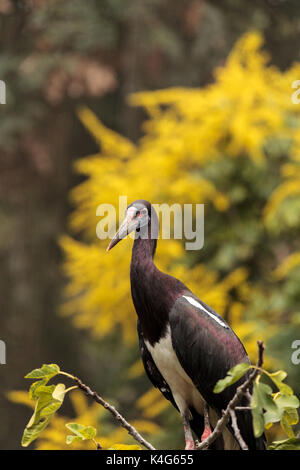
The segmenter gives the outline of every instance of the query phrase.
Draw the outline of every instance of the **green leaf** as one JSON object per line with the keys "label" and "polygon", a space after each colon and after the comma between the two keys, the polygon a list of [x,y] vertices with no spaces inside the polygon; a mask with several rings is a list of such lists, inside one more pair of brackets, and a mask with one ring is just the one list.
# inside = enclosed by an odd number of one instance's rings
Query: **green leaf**
{"label": "green leaf", "polygon": [[281,408],[298,408],[299,406],[299,399],[294,395],[290,395],[280,394],[275,400],[276,404]]}
{"label": "green leaf", "polygon": [[[54,385],[50,386],[46,386],[42,385],[40,387],[35,390],[35,393],[38,398],[36,403],[34,412],[26,427],[29,428],[38,423],[40,419],[42,410],[48,406],[52,401],[52,394],[55,388],[55,386]],[[47,417],[47,414],[43,415]]]}
{"label": "green leaf", "polygon": [[[49,386],[41,384],[40,386],[36,386],[34,390],[34,395],[37,399],[34,412],[25,429],[23,434],[22,443],[23,446],[27,446],[38,437],[41,432],[46,428],[55,412],[59,409],[63,401],[65,388],[64,384],[53,385]],[[43,380],[41,380],[42,384]]]}
{"label": "green leaf", "polygon": [[67,435],[66,438],[66,444],[69,445],[73,443],[78,442],[84,440],[81,437],[73,435]]}
{"label": "green leaf", "polygon": [[270,422],[279,421],[281,417],[281,413],[275,401],[273,400],[271,387],[261,382],[257,379],[254,384],[253,389],[253,393],[251,403],[253,422],[253,429],[255,437],[261,436],[264,430],[265,425],[268,425]]}
{"label": "green leaf", "polygon": [[280,422],[281,427],[286,434],[289,438],[294,438],[295,436],[293,429],[289,421],[288,413],[284,412],[282,418]]}
{"label": "green leaf", "polygon": [[253,430],[255,437],[259,437],[263,434],[265,425],[264,421],[264,417],[262,412],[256,408],[252,409],[253,426]]}
{"label": "green leaf", "polygon": [[54,399],[60,401],[58,402],[63,402],[65,394],[65,385],[61,383],[59,384],[57,384],[52,394],[52,396]]}
{"label": "green leaf", "polygon": [[40,421],[36,424],[30,427],[26,427],[23,434],[22,441],[22,447],[26,447],[39,436],[40,433],[46,428],[51,418],[51,416]]}
{"label": "green leaf", "polygon": [[280,408],[278,408],[277,411],[269,411],[271,410],[266,411],[263,415],[264,420],[264,424],[266,428],[270,427],[271,424],[277,422],[279,422],[281,419],[284,411]]}
{"label": "green leaf", "polygon": [[278,412],[278,408],[277,403],[273,400],[271,387],[259,381],[255,381],[253,389],[253,393],[251,403],[251,408],[259,408],[268,411]]}
{"label": "green leaf", "polygon": [[300,450],[300,438],[290,438],[288,439],[279,441],[275,441],[270,445],[268,447],[269,450]]}
{"label": "green leaf", "polygon": [[40,387],[45,385],[48,381],[48,379],[43,379],[35,382],[31,385],[29,391],[29,395],[30,399],[34,400],[38,399],[38,390]]}
{"label": "green leaf", "polygon": [[299,405],[299,399],[294,395],[286,395],[279,392],[272,398],[275,403],[278,409],[274,409],[269,407],[264,414],[265,427],[268,428],[271,423],[280,422],[281,426],[289,437],[293,437],[293,432],[290,426],[298,423],[298,414],[297,409]]}
{"label": "green leaf", "polygon": [[272,380],[279,390],[283,393],[289,395],[293,395],[293,390],[287,384],[283,383],[283,380],[286,378],[287,374],[285,371],[280,370],[276,372],[268,375]]}
{"label": "green leaf", "polygon": [[34,379],[46,379],[47,381],[51,378],[60,373],[60,369],[58,365],[54,364],[44,364],[41,368],[37,369],[35,369],[25,376],[25,378]]}
{"label": "green leaf", "polygon": [[286,419],[287,419],[290,425],[295,425],[298,423],[299,419],[298,413],[297,409],[293,408],[286,408],[284,411],[285,416],[286,414]]}
{"label": "green leaf", "polygon": [[67,423],[66,426],[69,430],[73,432],[75,436],[69,435],[68,435],[66,439],[66,443],[69,444],[76,441],[93,439],[96,435],[96,429],[92,426],[85,426],[78,423]]}
{"label": "green leaf", "polygon": [[251,366],[250,364],[244,363],[240,363],[232,368],[228,371],[226,377],[218,381],[213,389],[214,393],[220,393],[229,386],[236,382],[248,371]]}

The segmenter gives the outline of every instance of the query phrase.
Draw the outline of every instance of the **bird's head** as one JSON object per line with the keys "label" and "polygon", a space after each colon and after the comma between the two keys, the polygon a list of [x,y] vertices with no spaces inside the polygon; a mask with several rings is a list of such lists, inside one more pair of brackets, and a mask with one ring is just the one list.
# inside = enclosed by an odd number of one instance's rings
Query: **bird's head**
{"label": "bird's head", "polygon": [[149,234],[147,228],[150,223],[151,219],[151,215],[154,210],[152,206],[148,201],[142,200],[136,200],[135,202],[131,203],[128,207],[126,211],[125,217],[118,230],[112,239],[106,250],[107,252],[111,249],[120,241],[133,231],[140,232],[141,229],[144,228],[144,236]]}

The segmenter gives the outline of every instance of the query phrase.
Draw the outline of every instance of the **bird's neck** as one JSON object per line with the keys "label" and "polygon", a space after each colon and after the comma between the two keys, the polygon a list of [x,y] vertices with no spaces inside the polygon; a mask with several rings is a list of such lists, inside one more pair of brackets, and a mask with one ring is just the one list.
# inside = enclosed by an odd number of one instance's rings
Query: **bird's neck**
{"label": "bird's neck", "polygon": [[[157,242],[156,238],[152,238],[150,232],[150,227],[144,227],[144,233],[137,233],[133,247],[130,274],[132,299],[146,340],[146,338],[154,341],[160,337],[162,328],[164,329],[166,318],[162,301],[159,302],[160,294],[157,287],[160,277],[162,274],[156,267],[153,260]],[[147,238],[145,236],[145,230],[149,230]]]}
{"label": "bird's neck", "polygon": [[140,232],[136,233],[132,251],[131,268],[130,276],[131,278],[131,283],[141,286],[139,287],[148,294],[149,285],[156,269],[155,265],[153,260],[156,248],[157,240],[156,238],[151,238],[151,229],[150,224],[149,226],[143,227]]}
{"label": "bird's neck", "polygon": [[132,253],[131,267],[132,267],[139,271],[139,275],[142,275],[142,271],[145,271],[146,268],[154,268],[154,264],[153,259],[155,254],[157,242],[159,231],[158,218],[153,218],[147,226],[141,227],[140,231],[135,233],[135,238]]}
{"label": "bird's neck", "polygon": [[184,285],[174,278],[162,272],[156,268],[153,259],[157,242],[156,238],[149,237],[146,239],[139,237],[135,239],[133,247],[130,274],[132,298],[140,323],[144,336],[152,345],[161,338],[165,331],[167,326],[169,313],[177,297],[186,289]]}

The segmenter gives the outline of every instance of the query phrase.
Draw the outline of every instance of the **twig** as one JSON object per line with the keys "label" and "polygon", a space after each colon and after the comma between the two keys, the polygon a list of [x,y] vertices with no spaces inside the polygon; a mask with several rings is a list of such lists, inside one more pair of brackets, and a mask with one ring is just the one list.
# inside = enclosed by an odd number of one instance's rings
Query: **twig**
{"label": "twig", "polygon": [[[204,418],[204,428],[205,430],[209,428],[210,428],[209,413],[209,407],[207,403],[205,401],[204,404],[203,412]],[[203,450],[207,450],[208,448],[208,443],[204,448],[203,446]],[[200,444],[201,443],[197,442],[196,447],[197,448]]]}
{"label": "twig", "polygon": [[242,437],[240,430],[238,426],[236,415],[234,410],[230,408],[229,412],[230,412],[232,427],[234,431],[234,434],[242,450],[249,450],[247,445]]}
{"label": "twig", "polygon": [[204,426],[205,428],[209,428],[210,427],[209,416],[209,408],[206,402],[204,404]]}
{"label": "twig", "polygon": [[[222,432],[228,423],[231,416],[230,413],[232,409],[233,411],[247,391],[249,387],[253,382],[260,371],[256,368],[250,373],[247,380],[241,385],[237,388],[234,397],[231,399],[221,417],[218,421],[213,431],[207,439],[200,443],[197,449],[200,450],[204,450],[208,446],[213,443]],[[258,341],[258,356],[257,367],[261,367],[263,363],[263,357],[264,347],[263,342]]]}
{"label": "twig", "polygon": [[117,410],[94,391],[91,390],[90,387],[83,383],[80,379],[76,377],[72,377],[78,385],[78,387],[86,393],[90,397],[96,402],[101,405],[110,412],[119,423],[123,427],[124,427],[133,438],[142,445],[149,450],[156,450],[149,442],[145,440],[131,424],[127,422],[127,421]]}

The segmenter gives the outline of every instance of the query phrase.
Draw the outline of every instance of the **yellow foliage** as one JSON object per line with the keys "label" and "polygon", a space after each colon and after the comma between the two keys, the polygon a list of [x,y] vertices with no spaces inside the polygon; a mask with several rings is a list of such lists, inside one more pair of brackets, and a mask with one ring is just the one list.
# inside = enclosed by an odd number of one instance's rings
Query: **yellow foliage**
{"label": "yellow foliage", "polygon": [[277,279],[281,279],[285,277],[296,267],[300,265],[300,252],[296,252],[286,258],[279,267],[275,270],[274,275]]}
{"label": "yellow foliage", "polygon": [[[61,243],[65,253],[65,272],[70,281],[66,291],[68,300],[62,310],[64,314],[72,316],[77,327],[88,329],[93,336],[105,336],[120,324],[126,343],[136,342],[136,320],[130,296],[129,267],[132,241],[128,239],[107,255],[104,249],[109,242],[96,239],[96,226],[99,220],[96,214],[98,204],[112,204],[118,212],[119,195],[126,195],[128,203],[139,198],[147,199],[154,203],[172,203],[180,201],[192,203],[212,203],[216,211],[227,211],[230,207],[230,198],[204,176],[205,166],[221,158],[244,158],[245,154],[257,164],[264,165],[264,146],[270,137],[279,135],[292,141],[292,155],[299,155],[299,142],[298,129],[285,125],[286,113],[293,114],[298,112],[291,100],[291,84],[300,69],[297,64],[284,73],[267,65],[268,57],[261,51],[262,39],[258,33],[249,33],[242,37],[233,49],[224,66],[216,70],[214,83],[200,89],[173,88],[165,90],[137,93],[130,97],[131,104],[144,107],[150,116],[144,125],[145,134],[135,145],[122,136],[106,128],[90,110],[81,107],[79,117],[99,145],[99,153],[80,160],[76,163],[76,170],[85,175],[87,179],[73,190],[71,196],[75,209],[71,219],[72,229],[85,234],[85,242],[79,242],[67,237],[62,238]],[[221,280],[218,273],[198,264],[186,269],[186,256],[181,242],[177,240],[160,241],[156,260],[160,268],[181,279],[201,298],[223,315],[227,311],[243,341],[249,341],[249,331],[245,337],[239,323],[247,321],[243,316],[243,307],[249,300],[249,287],[247,283],[247,270],[241,267]],[[276,206],[286,194],[285,186],[275,192],[266,210],[266,217],[274,212]],[[230,293],[234,287],[239,297],[233,305]],[[294,183],[294,191],[299,191],[300,184]],[[291,174],[291,167],[286,167],[284,172]]]}
{"label": "yellow foliage", "polygon": [[[66,291],[67,302],[62,306],[62,314],[71,316],[76,327],[87,329],[95,337],[104,337],[120,325],[124,341],[129,345],[137,341],[136,330],[136,318],[130,295],[129,271],[132,242],[129,238],[108,254],[104,251],[109,241],[96,239],[96,228],[99,218],[96,211],[100,204],[112,204],[116,209],[117,218],[122,217],[118,210],[119,196],[126,196],[128,204],[137,199],[147,199],[154,203],[202,203],[215,212],[225,213],[231,209],[231,199],[229,191],[215,184],[206,171],[212,165],[224,160],[237,163],[247,158],[257,167],[266,168],[268,164],[265,147],[273,138],[289,141],[289,163],[282,164],[282,184],[275,189],[261,216],[261,225],[270,223],[276,216],[277,211],[284,199],[300,194],[299,158],[300,143],[299,128],[287,124],[288,118],[299,117],[299,110],[291,101],[292,83],[300,74],[300,67],[297,63],[284,73],[268,64],[268,57],[262,50],[262,37],[256,33],[248,33],[238,41],[224,65],[216,70],[214,83],[200,89],[171,88],[171,89],[137,93],[130,97],[130,103],[135,106],[142,106],[149,116],[143,126],[144,134],[135,145],[127,139],[104,126],[92,111],[82,107],[77,115],[99,145],[99,152],[78,161],[74,168],[87,178],[72,191],[71,198],[75,208],[70,221],[72,230],[83,235],[83,242],[64,236],[61,241],[65,256],[64,270],[69,282]],[[261,294],[260,287],[249,280],[249,266],[239,266],[228,274],[219,272],[191,259],[180,240],[160,240],[156,257],[158,267],[183,281],[193,292],[227,319],[244,344],[252,361],[257,361],[257,339],[266,339],[276,332],[275,325],[263,323],[258,327],[257,320],[247,313],[256,294]],[[145,426],[144,417],[150,432],[156,432],[147,418],[157,417],[169,404],[156,389],[151,389],[138,400],[137,407],[142,415],[141,427]],[[278,278],[283,276],[300,260],[298,253],[277,270]],[[134,378],[142,372],[142,364],[138,360],[129,370],[129,377]],[[265,366],[271,365],[271,359],[266,355]],[[108,447],[115,437],[104,442]]]}
{"label": "yellow foliage", "polygon": [[109,450],[142,450],[142,448],[140,446],[136,445],[129,445],[119,444],[115,444],[108,449]]}

